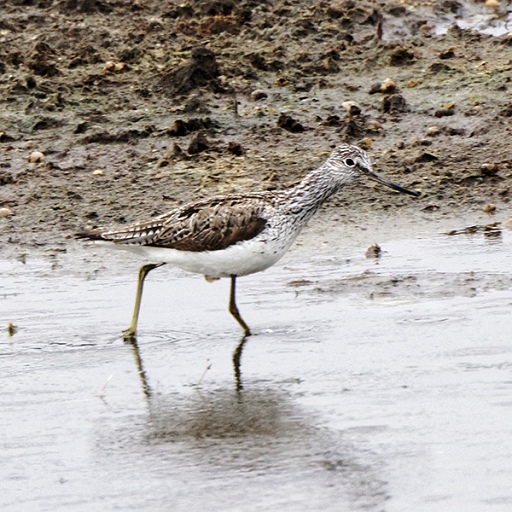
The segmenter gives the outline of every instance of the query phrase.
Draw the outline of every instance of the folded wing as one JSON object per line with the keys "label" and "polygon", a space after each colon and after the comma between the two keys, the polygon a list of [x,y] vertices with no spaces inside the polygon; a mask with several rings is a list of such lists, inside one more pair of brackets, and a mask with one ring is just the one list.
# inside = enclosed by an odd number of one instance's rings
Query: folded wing
{"label": "folded wing", "polygon": [[193,252],[221,250],[239,242],[252,239],[264,230],[267,221],[263,218],[263,211],[269,200],[264,193],[240,196],[225,196],[197,201],[147,221],[134,224],[115,230],[104,232],[96,230],[75,234],[77,238],[108,241],[121,245],[146,245]]}

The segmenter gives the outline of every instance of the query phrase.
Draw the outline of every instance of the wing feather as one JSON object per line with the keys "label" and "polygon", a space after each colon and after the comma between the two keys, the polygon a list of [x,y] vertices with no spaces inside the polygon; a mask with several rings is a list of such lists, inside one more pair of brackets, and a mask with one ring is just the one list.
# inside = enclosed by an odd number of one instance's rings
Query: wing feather
{"label": "wing feather", "polygon": [[262,232],[268,222],[262,217],[264,208],[273,203],[271,194],[265,193],[255,194],[224,196],[196,201],[145,222],[140,222],[115,230],[104,232],[98,230],[78,233],[74,236],[94,240],[104,240],[123,245],[143,245],[170,248],[178,250],[197,252],[222,250],[241,241],[250,240]]}

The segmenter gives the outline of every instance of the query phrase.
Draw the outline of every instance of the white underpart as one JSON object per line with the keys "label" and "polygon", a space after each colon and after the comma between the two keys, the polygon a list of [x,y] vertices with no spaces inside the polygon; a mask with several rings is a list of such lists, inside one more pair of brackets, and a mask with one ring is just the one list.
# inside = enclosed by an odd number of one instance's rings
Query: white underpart
{"label": "white underpart", "polygon": [[238,243],[221,250],[213,251],[195,252],[149,246],[114,244],[108,243],[112,247],[127,250],[142,257],[148,262],[157,263],[164,262],[189,272],[201,274],[212,277],[244,276],[261,271],[273,266],[286,252],[297,236],[289,237],[284,240],[259,235],[254,239]]}

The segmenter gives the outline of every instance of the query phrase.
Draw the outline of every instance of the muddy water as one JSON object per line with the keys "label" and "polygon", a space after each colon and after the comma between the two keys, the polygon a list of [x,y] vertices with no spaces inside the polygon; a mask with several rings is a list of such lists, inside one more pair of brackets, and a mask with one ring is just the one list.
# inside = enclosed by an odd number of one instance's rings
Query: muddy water
{"label": "muddy water", "polygon": [[141,316],[138,344],[144,378],[138,372],[134,347],[123,343],[119,335],[131,313],[137,262],[127,255],[111,254],[116,267],[102,263],[103,253],[77,247],[56,260],[44,259],[1,263],[0,318],[3,327],[10,321],[20,328],[14,336],[2,335],[0,350],[1,511],[40,510],[256,511],[271,510],[471,511],[512,509],[512,346],[510,335],[512,312],[512,235],[504,231],[499,237],[469,236],[427,236],[382,242],[383,256],[377,260],[365,258],[366,245],[337,249],[304,243],[272,270],[239,280],[239,307],[256,334],[246,342],[242,357],[243,392],[236,394],[230,356],[240,340],[239,328],[226,311],[228,282],[206,283],[203,279],[164,268],[150,274]]}

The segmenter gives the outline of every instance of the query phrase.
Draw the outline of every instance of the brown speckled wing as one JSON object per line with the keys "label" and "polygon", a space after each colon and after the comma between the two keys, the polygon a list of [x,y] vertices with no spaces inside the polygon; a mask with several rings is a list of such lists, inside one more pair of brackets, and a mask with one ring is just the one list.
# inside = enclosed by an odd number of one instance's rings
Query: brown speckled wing
{"label": "brown speckled wing", "polygon": [[168,248],[193,252],[222,250],[238,242],[252,239],[264,230],[267,221],[261,216],[265,205],[272,203],[270,195],[264,193],[239,196],[225,196],[196,201],[148,221],[127,226],[120,229],[106,232],[94,231],[78,233],[75,237],[111,241],[120,245],[142,245]]}
{"label": "brown speckled wing", "polygon": [[185,206],[176,211],[166,219],[163,226],[153,241],[149,245],[193,252],[222,250],[238,242],[252,239],[263,231],[267,221],[261,217],[265,203],[263,194],[254,196],[229,196],[199,201]]}

